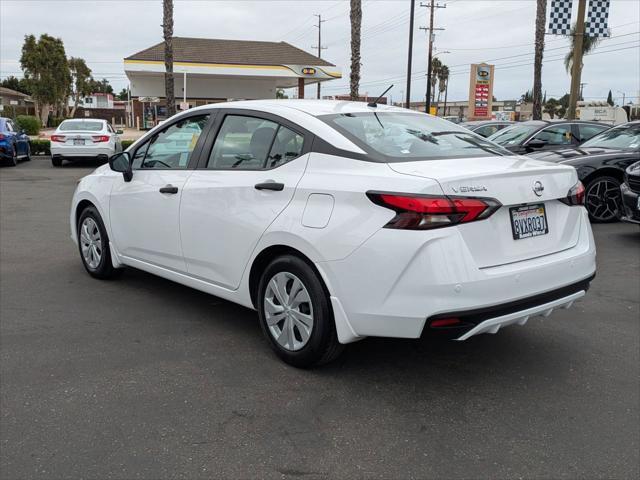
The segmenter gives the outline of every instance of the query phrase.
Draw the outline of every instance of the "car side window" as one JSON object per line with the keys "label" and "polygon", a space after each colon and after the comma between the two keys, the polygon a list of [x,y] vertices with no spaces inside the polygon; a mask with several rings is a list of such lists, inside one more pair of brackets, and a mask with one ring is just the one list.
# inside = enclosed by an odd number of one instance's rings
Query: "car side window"
{"label": "car side window", "polygon": [[548,127],[544,129],[535,135],[534,139],[544,141],[551,145],[571,145],[573,136],[571,128],[572,128],[571,124],[563,124],[561,125],[556,125]]}
{"label": "car side window", "polygon": [[267,158],[266,168],[271,169],[286,163],[298,157],[302,152],[305,137],[285,127],[280,126],[277,132],[271,149]]}
{"label": "car side window", "polygon": [[579,142],[583,142],[604,131],[608,127],[597,126],[599,125],[578,124],[579,139],[578,140]]}
{"label": "car side window", "polygon": [[499,130],[502,127],[500,127],[496,125],[485,125],[487,126],[478,127],[480,128],[476,129],[474,133],[476,133],[486,138],[490,136]]}
{"label": "car side window", "polygon": [[210,155],[207,165],[207,169],[222,169],[255,170],[263,169],[273,144],[278,127],[277,123],[261,118],[237,115],[227,115],[220,128]]}
{"label": "car side window", "polygon": [[[208,121],[209,115],[193,116],[175,123],[157,134],[144,146],[137,150],[133,160],[132,168],[149,169],[187,169],[191,156]],[[139,154],[142,154],[141,150],[145,150],[142,159],[138,159]]]}

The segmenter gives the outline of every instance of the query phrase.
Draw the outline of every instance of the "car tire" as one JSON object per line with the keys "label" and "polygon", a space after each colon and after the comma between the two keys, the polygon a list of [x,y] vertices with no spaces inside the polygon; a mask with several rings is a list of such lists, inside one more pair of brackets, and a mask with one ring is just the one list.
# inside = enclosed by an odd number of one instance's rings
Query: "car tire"
{"label": "car tire", "polygon": [[306,368],[327,363],[338,357],[345,347],[338,342],[334,318],[328,294],[320,277],[308,263],[295,255],[285,255],[276,258],[268,265],[262,274],[258,287],[257,306],[262,330],[274,352],[286,363],[299,368]]}
{"label": "car tire", "polygon": [[585,205],[592,223],[609,223],[618,221],[619,213],[622,203],[620,188],[621,182],[614,177],[608,176],[599,176],[590,180],[585,187]]}
{"label": "car tire", "polygon": [[95,206],[91,206],[84,209],[79,218],[77,225],[77,232],[79,252],[83,265],[89,274],[95,278],[102,279],[114,278],[122,271],[113,267],[109,245],[109,239],[100,215]]}
{"label": "car tire", "polygon": [[51,161],[53,166],[56,167],[61,167],[62,165],[62,157],[56,156],[52,156]]}
{"label": "car tire", "polygon": [[8,165],[12,167],[13,167],[17,166],[18,162],[18,157],[16,145],[12,145],[12,154],[10,158],[8,160]]}

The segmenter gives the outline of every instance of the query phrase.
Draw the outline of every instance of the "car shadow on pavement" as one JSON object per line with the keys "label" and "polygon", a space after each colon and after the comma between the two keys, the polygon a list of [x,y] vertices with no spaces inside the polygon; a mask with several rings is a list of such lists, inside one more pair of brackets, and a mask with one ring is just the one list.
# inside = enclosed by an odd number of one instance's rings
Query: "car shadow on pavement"
{"label": "car shadow on pavement", "polygon": [[[583,354],[571,343],[574,339],[556,335],[550,324],[536,325],[542,318],[535,318],[525,327],[511,326],[494,335],[484,334],[462,342],[427,336],[417,339],[369,338],[348,345],[341,357],[333,363],[309,370],[313,376],[350,378],[354,380],[363,375],[368,376],[389,375],[388,381],[393,384],[399,376],[406,381],[426,382],[430,378],[437,383],[445,379],[458,385],[476,384],[484,378],[488,381],[495,377],[511,376],[518,379],[534,377],[545,383],[551,378],[568,374],[568,369],[559,369],[558,365],[576,364]],[[138,270],[128,268],[120,280],[128,291],[142,290],[172,303],[170,307],[185,312],[182,321],[198,322],[205,335],[225,335],[236,338],[235,342],[261,351],[255,353],[258,362],[283,367],[294,373],[297,369],[282,365],[263,339],[256,312],[233,303]]]}

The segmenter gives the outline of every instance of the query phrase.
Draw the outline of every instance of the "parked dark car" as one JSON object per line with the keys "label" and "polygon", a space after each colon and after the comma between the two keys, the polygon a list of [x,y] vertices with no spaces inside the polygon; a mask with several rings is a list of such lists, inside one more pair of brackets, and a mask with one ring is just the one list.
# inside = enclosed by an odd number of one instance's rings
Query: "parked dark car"
{"label": "parked dark car", "polygon": [[476,121],[464,122],[460,124],[462,126],[466,128],[483,137],[487,138],[499,131],[505,128],[515,124],[515,122],[509,121],[492,121],[487,120],[483,121]]}
{"label": "parked dark car", "polygon": [[12,120],[8,118],[0,117],[0,160],[4,163],[10,166],[16,166],[19,159],[30,160],[30,150],[29,137],[22,130],[18,128]]}
{"label": "parked dark car", "polygon": [[587,140],[609,128],[611,126],[596,122],[576,121],[550,121],[541,120],[518,123],[499,131],[487,138],[516,154],[528,154],[536,151],[555,150],[571,147],[576,147]]}
{"label": "parked dark car", "polygon": [[640,224],[640,161],[629,166],[626,171],[623,184],[621,185],[622,203],[622,211],[621,220],[632,223]]}
{"label": "parked dark car", "polygon": [[585,142],[580,147],[547,152],[534,153],[528,156],[536,159],[561,163],[574,166],[577,170],[578,176],[585,186],[585,205],[593,222],[615,222],[622,213],[622,206],[621,185],[623,181],[625,170],[632,164],[640,160],[640,121],[634,121],[609,129]]}

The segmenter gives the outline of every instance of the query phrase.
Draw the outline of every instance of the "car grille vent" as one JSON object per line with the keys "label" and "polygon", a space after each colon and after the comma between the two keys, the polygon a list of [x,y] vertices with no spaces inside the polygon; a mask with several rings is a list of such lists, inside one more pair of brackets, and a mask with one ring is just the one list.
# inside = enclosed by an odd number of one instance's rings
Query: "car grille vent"
{"label": "car grille vent", "polygon": [[636,193],[640,193],[640,177],[636,177],[628,176],[628,179],[627,179],[630,190]]}

